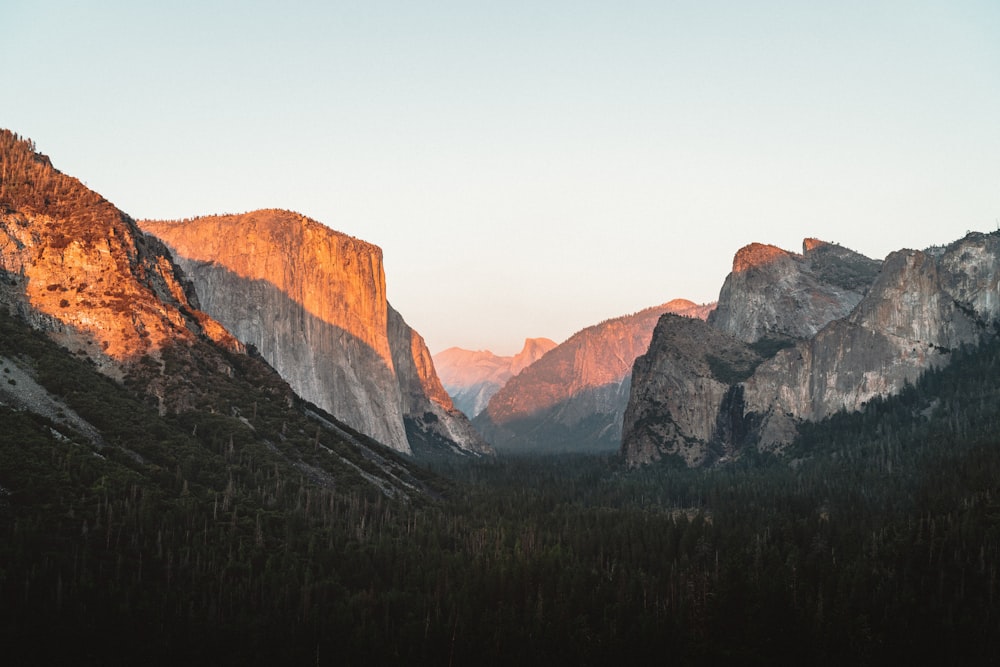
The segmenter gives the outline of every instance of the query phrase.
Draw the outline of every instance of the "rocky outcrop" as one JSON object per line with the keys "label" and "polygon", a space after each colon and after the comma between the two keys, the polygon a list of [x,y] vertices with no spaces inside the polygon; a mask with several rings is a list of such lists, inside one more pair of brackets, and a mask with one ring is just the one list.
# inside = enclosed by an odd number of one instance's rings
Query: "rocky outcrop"
{"label": "rocky outcrop", "polygon": [[622,418],[629,395],[633,360],[647,350],[656,322],[662,314],[676,312],[706,316],[712,305],[700,306],[684,299],[674,301],[627,316],[609,320],[578,332],[511,379],[491,399],[487,408],[474,420],[474,424],[495,447],[514,451],[588,451],[615,450],[620,444]]}
{"label": "rocky outcrop", "polygon": [[[0,130],[0,303],[74,353],[87,356],[106,374],[121,379],[130,365],[146,358],[158,361],[160,352],[166,345],[191,345],[200,339],[211,339],[235,351],[241,345],[217,323],[200,311],[161,242],[143,236],[133,220],[79,181],[56,170],[46,156],[36,153],[32,144],[5,130]],[[165,396],[168,403],[180,397]]]}
{"label": "rocky outcrop", "polygon": [[[411,452],[404,419],[409,416],[423,419],[427,405],[413,398],[415,392],[435,391],[431,359],[414,358],[413,332],[393,313],[387,301],[381,250],[376,246],[332,230],[304,216],[287,211],[267,210],[240,215],[203,217],[181,222],[141,221],[143,230],[165,241],[193,284],[204,309],[226,326],[238,339],[251,345],[286,379],[295,391],[358,430],[400,451]],[[457,437],[466,432],[470,437],[453,442],[459,448],[482,452],[484,445],[451,407],[443,388],[436,397],[428,394],[424,399],[442,407],[441,428]],[[407,372],[400,374],[399,367],[404,360]],[[416,414],[406,411],[411,406],[419,406]]]}
{"label": "rocky outcrop", "polygon": [[[749,377],[762,358],[747,344],[713,328],[703,321],[666,314],[658,321],[648,352],[637,358],[633,366],[631,395],[623,419],[623,432],[626,436],[628,461],[634,465],[645,464],[672,455],[690,466],[699,465],[733,453],[747,435],[742,424],[742,395],[736,385],[738,380]],[[735,421],[730,418],[735,412],[739,416]]]}
{"label": "rocky outcrop", "polygon": [[736,252],[732,270],[721,289],[717,308],[707,319],[713,327],[746,342],[753,342],[766,338],[784,338],[803,339],[814,335],[829,322],[844,317],[858,304],[877,275],[880,263],[843,247],[813,239],[803,241],[803,254],[795,254],[776,247],[754,243]]}
{"label": "rocky outcrop", "polygon": [[[623,454],[629,463],[636,466],[665,456],[679,455],[690,465],[702,464],[752,443],[765,450],[778,450],[793,439],[800,421],[821,419],[840,410],[856,411],[875,397],[893,394],[929,368],[947,363],[952,349],[995,335],[1000,306],[1000,235],[971,234],[949,246],[922,251],[904,250],[889,254],[872,282],[868,278],[872,265],[853,252],[807,240],[803,257],[760,247],[745,248],[737,254],[733,274],[759,272],[758,278],[730,275],[724,287],[726,307],[707,320],[714,333],[701,332],[717,350],[729,351],[750,340],[749,350],[759,356],[751,372],[723,376],[697,361],[707,356],[700,341],[671,333],[676,324],[667,323],[658,328],[646,356],[637,362],[622,443]],[[707,413],[695,420],[683,421],[675,416],[682,405],[718,406],[715,433],[706,438]],[[822,322],[859,295],[859,299],[845,314]],[[779,349],[777,333],[784,336],[786,348]],[[708,383],[708,379],[723,380],[724,388]],[[804,287],[817,288],[817,293],[801,292]],[[764,274],[774,282],[758,280]]]}
{"label": "rocky outcrop", "polygon": [[388,312],[388,334],[401,397],[401,404],[408,443],[416,454],[438,453],[442,450],[458,453],[469,452],[480,454],[492,454],[492,448],[480,437],[464,414],[456,408],[435,372],[433,360],[422,336],[408,326],[401,315],[390,306]]}
{"label": "rocky outcrop", "polygon": [[487,350],[474,351],[453,347],[434,355],[433,360],[444,388],[453,399],[456,407],[471,418],[477,416],[486,406],[491,398],[512,377],[539,359],[547,352],[556,346],[555,342],[546,338],[527,338],[521,351],[513,356],[498,356]]}
{"label": "rocky outcrop", "polygon": [[[976,344],[989,332],[1000,311],[995,307],[996,273],[1000,260],[996,238],[966,239],[951,246],[937,261],[931,253],[908,250],[895,252],[886,257],[881,274],[867,295],[847,317],[832,323],[812,338],[786,350],[761,367],[746,384],[747,409],[763,416],[759,444],[762,449],[777,448],[788,442],[794,420],[820,420],[840,410],[855,411],[875,397],[895,393],[908,382],[914,382],[924,370],[947,363],[951,350],[967,344]],[[993,247],[993,265],[963,266],[954,260],[970,250],[983,259],[988,241]],[[986,280],[977,279],[982,272]]]}

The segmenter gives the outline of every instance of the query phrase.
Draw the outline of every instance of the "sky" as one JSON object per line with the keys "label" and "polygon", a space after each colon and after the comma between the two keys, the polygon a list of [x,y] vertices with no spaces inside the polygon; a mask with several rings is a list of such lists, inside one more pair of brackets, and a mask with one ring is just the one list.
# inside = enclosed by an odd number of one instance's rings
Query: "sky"
{"label": "sky", "polygon": [[679,0],[595,2],[580,0],[276,2],[4,0],[0,5],[2,90],[0,125],[32,139],[62,172],[75,176],[135,218],[171,219],[272,208],[292,209],[383,249],[389,300],[435,353],[451,346],[514,354],[527,336],[564,340],[583,327],[677,298],[713,302],[740,246],[759,241],[799,252],[806,236],[836,242],[878,259],[899,248],[922,248],[1000,227],[1000,4],[996,0],[886,1]]}

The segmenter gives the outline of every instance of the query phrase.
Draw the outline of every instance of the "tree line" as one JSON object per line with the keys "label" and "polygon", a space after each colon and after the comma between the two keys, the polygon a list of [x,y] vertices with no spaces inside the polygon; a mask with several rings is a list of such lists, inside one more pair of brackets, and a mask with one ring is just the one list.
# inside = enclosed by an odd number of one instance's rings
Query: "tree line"
{"label": "tree line", "polygon": [[484,461],[437,460],[421,477],[429,492],[392,499],[359,477],[323,465],[324,447],[345,448],[290,417],[260,395],[235,398],[253,429],[230,414],[209,411],[160,416],[127,389],[109,382],[73,392],[76,362],[48,349],[68,403],[98,421],[98,402],[115,406],[100,426],[121,445],[96,451],[60,424],[0,406],[0,585],[4,644],[26,665],[73,657],[75,663],[196,661],[229,664],[595,664],[656,659],[684,664],[755,663],[876,664],[906,659],[961,664],[988,664],[1000,649],[1000,451],[998,447],[1000,343],[973,349],[955,350],[951,366],[930,372],[895,397],[873,400],[862,413],[838,415],[803,427],[800,439],[781,457],[749,451],[733,463],[699,471],[663,464],[629,472],[615,456],[500,457]]}

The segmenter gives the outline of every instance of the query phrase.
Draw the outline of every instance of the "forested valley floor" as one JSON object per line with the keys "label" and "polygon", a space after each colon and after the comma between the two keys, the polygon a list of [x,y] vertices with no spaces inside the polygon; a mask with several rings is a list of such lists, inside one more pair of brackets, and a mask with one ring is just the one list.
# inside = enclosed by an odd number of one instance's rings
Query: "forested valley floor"
{"label": "forested valley floor", "polygon": [[[321,484],[255,444],[241,422],[206,413],[159,417],[115,383],[88,380],[87,391],[57,388],[69,406],[101,426],[109,445],[98,453],[43,417],[0,406],[0,659],[5,664],[455,664],[881,664],[911,660],[924,664],[989,664],[1000,654],[1000,343],[956,352],[950,367],[929,373],[899,395],[805,428],[800,440],[782,458],[747,452],[738,461],[694,471],[667,462],[632,471],[611,455],[430,462],[423,492],[403,501],[362,483]],[[65,359],[62,373],[39,373],[40,382],[65,383],[84,370]],[[319,448],[319,432],[304,434],[301,448]]]}

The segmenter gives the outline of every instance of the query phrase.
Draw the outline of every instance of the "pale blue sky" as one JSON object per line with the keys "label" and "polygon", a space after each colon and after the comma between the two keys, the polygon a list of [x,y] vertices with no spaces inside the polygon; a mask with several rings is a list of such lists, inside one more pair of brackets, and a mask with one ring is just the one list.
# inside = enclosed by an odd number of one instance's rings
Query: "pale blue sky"
{"label": "pale blue sky", "polygon": [[59,169],[78,177],[134,217],[171,218],[273,207],[292,209],[384,248],[389,299],[436,352],[453,345],[510,355],[528,335],[562,340],[586,325],[676,298],[714,301],[737,248],[756,240],[798,251],[802,237],[819,236],[879,258],[895,249],[948,242],[971,230],[991,231],[1000,221],[1000,3],[993,0],[794,2],[762,1],[560,2],[293,2],[177,2],[5,0],[0,6],[0,63],[4,72],[0,125],[34,139]]}

